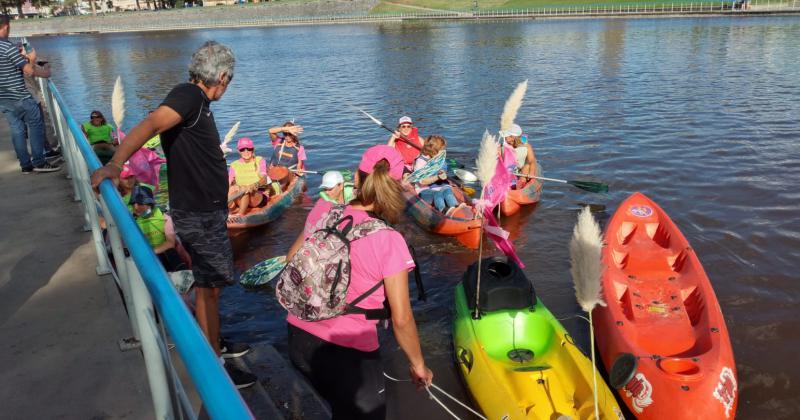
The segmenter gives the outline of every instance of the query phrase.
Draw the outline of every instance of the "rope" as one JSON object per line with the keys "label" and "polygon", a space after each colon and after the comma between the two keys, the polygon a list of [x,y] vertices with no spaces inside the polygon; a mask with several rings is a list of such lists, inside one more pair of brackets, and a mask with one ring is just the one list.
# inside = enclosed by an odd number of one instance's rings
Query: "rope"
{"label": "rope", "polygon": [[[478,417],[483,420],[488,420],[488,419],[470,407],[451,395],[435,384],[431,383],[431,385],[424,387],[430,398],[436,402],[449,414],[455,419],[460,420],[460,418],[454,413],[438,398],[431,392],[430,387],[438,391]],[[411,382],[410,379],[401,380],[390,376],[384,372],[383,375],[390,380],[394,382]]]}

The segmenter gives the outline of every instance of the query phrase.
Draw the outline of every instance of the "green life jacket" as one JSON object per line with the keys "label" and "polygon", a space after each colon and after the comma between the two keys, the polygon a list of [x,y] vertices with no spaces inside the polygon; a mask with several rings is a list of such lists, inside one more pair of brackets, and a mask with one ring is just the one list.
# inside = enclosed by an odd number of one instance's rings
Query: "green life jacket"
{"label": "green life jacket", "polygon": [[82,125],[87,134],[87,138],[89,143],[93,145],[97,143],[104,142],[113,143],[112,136],[113,128],[110,124],[106,124],[99,126],[94,126],[91,122],[87,122]]}
{"label": "green life jacket", "polygon": [[234,171],[235,175],[235,181],[236,185],[245,186],[251,185],[259,182],[261,178],[258,172],[259,165],[262,159],[261,157],[256,156],[253,162],[247,163],[240,159],[231,163],[231,167]]}
{"label": "green life jacket", "polygon": [[[343,194],[344,201],[343,205],[349,203],[354,197],[354,185],[351,183],[344,183]],[[339,204],[337,201],[327,195],[326,191],[320,191],[320,197],[326,201],[330,202],[334,204]]]}
{"label": "green life jacket", "polygon": [[157,247],[166,242],[165,228],[166,222],[166,218],[158,207],[153,207],[151,215],[148,217],[135,217],[136,222],[153,248]]}

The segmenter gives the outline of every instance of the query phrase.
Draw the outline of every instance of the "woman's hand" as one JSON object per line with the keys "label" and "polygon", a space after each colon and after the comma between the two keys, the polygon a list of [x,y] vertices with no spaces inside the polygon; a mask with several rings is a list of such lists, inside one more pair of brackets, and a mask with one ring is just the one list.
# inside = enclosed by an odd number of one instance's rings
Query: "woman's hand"
{"label": "woman's hand", "polygon": [[303,127],[299,125],[294,125],[296,126],[283,127],[283,132],[285,133],[289,133],[295,136],[299,135],[300,134],[304,131]]}
{"label": "woman's hand", "polygon": [[411,376],[412,382],[416,385],[418,390],[429,387],[432,383],[433,375],[432,371],[423,364],[419,366],[410,365],[409,368]]}
{"label": "woman's hand", "polygon": [[115,186],[118,185],[119,180],[119,176],[122,170],[121,165],[117,164],[118,163],[112,161],[92,173],[90,179],[92,187],[96,190],[104,179],[111,179]]}

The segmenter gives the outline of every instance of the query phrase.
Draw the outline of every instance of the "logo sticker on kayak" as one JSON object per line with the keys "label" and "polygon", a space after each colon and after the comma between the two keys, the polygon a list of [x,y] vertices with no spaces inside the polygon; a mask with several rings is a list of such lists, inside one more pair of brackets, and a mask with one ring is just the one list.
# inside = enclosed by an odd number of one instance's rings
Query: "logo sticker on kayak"
{"label": "logo sticker on kayak", "polygon": [[653,210],[650,206],[644,205],[638,205],[636,206],[632,206],[629,211],[633,215],[637,217],[644,218],[651,216],[653,214]]}
{"label": "logo sticker on kayak", "polygon": [[713,396],[722,403],[725,408],[725,417],[728,418],[734,403],[737,391],[737,382],[732,370],[728,367],[724,367],[720,373],[720,380],[713,392]]}
{"label": "logo sticker on kayak", "polygon": [[631,398],[633,410],[637,413],[642,413],[645,408],[653,403],[652,394],[653,389],[651,384],[646,378],[643,373],[637,372],[633,379],[632,379],[625,385],[624,390],[627,397]]}

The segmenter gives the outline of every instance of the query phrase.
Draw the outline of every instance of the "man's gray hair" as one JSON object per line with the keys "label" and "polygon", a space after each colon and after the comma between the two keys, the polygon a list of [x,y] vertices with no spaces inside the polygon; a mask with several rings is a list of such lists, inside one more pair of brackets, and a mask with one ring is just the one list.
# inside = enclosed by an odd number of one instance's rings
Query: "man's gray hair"
{"label": "man's gray hair", "polygon": [[233,77],[235,65],[235,59],[232,50],[224,45],[215,41],[207,41],[197,50],[193,54],[188,68],[189,72],[190,80],[194,82],[201,82],[207,86],[215,86],[220,83],[219,76],[223,72],[226,76],[226,80],[230,81]]}

